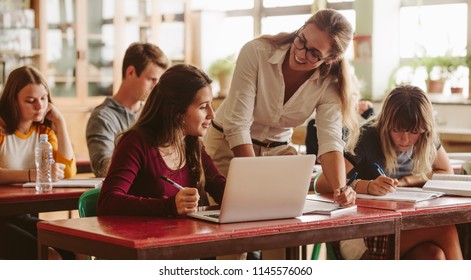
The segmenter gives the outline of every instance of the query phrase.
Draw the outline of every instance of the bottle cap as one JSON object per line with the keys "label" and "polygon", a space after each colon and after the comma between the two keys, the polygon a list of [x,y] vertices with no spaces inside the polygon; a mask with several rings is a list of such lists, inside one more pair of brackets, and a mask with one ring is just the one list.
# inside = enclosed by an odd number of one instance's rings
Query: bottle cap
{"label": "bottle cap", "polygon": [[48,135],[46,134],[40,134],[40,139],[38,140],[43,141],[48,141]]}

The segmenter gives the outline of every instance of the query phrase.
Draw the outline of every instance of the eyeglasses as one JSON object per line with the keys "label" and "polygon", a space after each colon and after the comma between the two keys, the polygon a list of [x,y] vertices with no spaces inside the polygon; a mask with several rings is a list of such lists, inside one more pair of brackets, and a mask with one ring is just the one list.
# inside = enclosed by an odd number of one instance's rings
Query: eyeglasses
{"label": "eyeglasses", "polygon": [[308,49],[306,46],[306,41],[298,35],[298,32],[296,32],[295,38],[293,42],[293,44],[297,50],[305,50],[305,56],[308,61],[313,64],[317,63],[319,61],[325,60],[329,58],[331,58],[331,56],[324,57],[320,57],[320,56],[316,54],[320,51],[314,48]]}

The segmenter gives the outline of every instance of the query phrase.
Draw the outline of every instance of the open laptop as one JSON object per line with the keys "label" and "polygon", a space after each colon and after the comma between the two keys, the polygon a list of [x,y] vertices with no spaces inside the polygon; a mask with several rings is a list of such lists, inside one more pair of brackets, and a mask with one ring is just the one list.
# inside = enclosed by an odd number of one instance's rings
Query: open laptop
{"label": "open laptop", "polygon": [[288,155],[286,156],[248,157],[233,158],[230,163],[223,200],[219,210],[202,211],[190,214],[187,216],[218,223],[226,223],[289,218],[301,216],[306,198],[315,162],[315,155]]}

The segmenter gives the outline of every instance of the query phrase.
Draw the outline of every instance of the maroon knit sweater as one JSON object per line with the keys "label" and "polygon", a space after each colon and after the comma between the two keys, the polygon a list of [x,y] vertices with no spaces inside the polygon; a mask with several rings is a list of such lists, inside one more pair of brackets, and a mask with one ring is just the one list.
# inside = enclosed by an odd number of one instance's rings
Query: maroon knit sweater
{"label": "maroon knit sweater", "polygon": [[[170,170],[159,153],[157,148],[152,145],[142,132],[136,131],[131,131],[123,136],[116,147],[108,173],[102,187],[98,201],[97,211],[99,215],[128,215],[159,216],[164,217],[177,215],[175,199],[178,190],[160,177],[166,176],[185,187],[196,187],[196,181],[192,177],[186,164],[181,170]],[[221,203],[226,180],[224,176],[220,174],[208,154],[203,149],[202,158],[206,180],[205,190],[217,203]],[[200,191],[200,200],[199,205],[207,205],[207,198],[204,191]]]}

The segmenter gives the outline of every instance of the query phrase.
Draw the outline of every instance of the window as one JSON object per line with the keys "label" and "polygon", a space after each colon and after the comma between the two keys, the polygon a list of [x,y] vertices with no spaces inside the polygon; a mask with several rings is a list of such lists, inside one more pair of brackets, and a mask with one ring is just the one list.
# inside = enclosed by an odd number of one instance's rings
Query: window
{"label": "window", "polygon": [[[403,1],[400,11],[400,52],[401,64],[406,66],[399,69],[395,75],[395,83],[411,83],[427,91],[432,92],[426,82],[428,80],[442,80],[446,82],[443,91],[447,96],[456,87],[463,87],[465,97],[468,93],[469,70],[464,64],[464,59],[467,55],[468,19],[468,1],[429,1],[425,0],[418,6],[416,1]],[[440,63],[436,57],[445,57],[447,61],[453,61],[461,60],[462,66],[456,66],[450,71],[445,70],[443,66],[426,67],[432,59],[445,66],[444,60]],[[463,94],[458,97],[463,98]]]}
{"label": "window", "polygon": [[[462,56],[466,55],[467,36],[467,4],[461,3],[457,4],[435,5],[424,6],[402,7],[400,11],[400,52],[401,58],[411,58],[415,56],[422,56],[424,53],[430,56],[442,56],[446,54],[450,54],[456,56]],[[439,20],[436,16],[439,15]]]}

